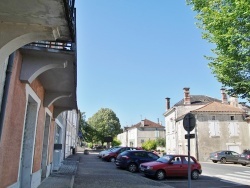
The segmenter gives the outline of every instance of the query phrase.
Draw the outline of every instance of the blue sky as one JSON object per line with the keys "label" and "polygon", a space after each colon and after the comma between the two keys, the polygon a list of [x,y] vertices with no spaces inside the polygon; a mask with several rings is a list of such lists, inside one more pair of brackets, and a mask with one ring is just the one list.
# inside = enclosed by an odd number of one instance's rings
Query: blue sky
{"label": "blue sky", "polygon": [[146,118],[155,122],[160,121],[164,124],[164,114],[166,105],[165,98],[169,96],[171,105],[172,106],[184,97],[183,87],[190,87],[190,95],[205,95],[221,99],[220,89],[221,85],[216,79],[208,67],[208,62],[203,55],[211,55],[211,48],[214,46],[201,38],[201,30],[196,27],[195,13],[186,4],[185,0],[76,0],[77,20],[78,73],[77,86],[77,94],[78,106],[81,111],[86,113],[87,119],[93,115],[101,108],[108,108],[112,109],[120,120],[121,126],[128,126],[138,123],[142,119]]}

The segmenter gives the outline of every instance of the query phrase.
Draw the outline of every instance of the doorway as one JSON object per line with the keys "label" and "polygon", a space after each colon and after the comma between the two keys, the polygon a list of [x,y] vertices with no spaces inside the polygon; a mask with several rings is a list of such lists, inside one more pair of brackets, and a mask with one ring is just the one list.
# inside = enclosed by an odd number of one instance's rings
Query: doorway
{"label": "doorway", "polygon": [[31,178],[33,163],[34,152],[35,138],[36,129],[37,121],[37,117],[38,103],[30,96],[29,95],[28,100],[26,112],[26,116],[24,129],[23,138],[23,142],[21,158],[20,167],[20,174],[19,178],[20,182],[20,187],[30,188],[31,186]]}
{"label": "doorway", "polygon": [[45,123],[44,132],[43,144],[42,157],[41,169],[42,169],[41,177],[41,181],[46,178],[47,170],[48,153],[49,140],[50,126],[51,119],[49,115],[46,113]]}

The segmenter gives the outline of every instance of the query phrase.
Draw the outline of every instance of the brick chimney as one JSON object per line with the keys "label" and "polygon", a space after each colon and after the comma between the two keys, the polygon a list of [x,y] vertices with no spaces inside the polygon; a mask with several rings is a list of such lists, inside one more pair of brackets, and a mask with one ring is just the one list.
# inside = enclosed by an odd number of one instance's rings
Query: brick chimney
{"label": "brick chimney", "polygon": [[223,103],[224,104],[228,104],[227,94],[225,92],[225,88],[221,88],[222,104]]}
{"label": "brick chimney", "polygon": [[189,89],[191,88],[186,88],[188,87],[184,88],[183,87],[184,93],[184,105],[190,105],[191,103],[189,92]]}
{"label": "brick chimney", "polygon": [[170,98],[166,97],[168,98],[164,98],[166,99],[166,111],[170,109]]}

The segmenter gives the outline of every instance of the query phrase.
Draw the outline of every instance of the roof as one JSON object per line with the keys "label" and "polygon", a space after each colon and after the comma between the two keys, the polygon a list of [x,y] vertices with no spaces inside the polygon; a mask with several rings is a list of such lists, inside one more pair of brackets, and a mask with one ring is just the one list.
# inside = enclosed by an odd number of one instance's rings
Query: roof
{"label": "roof", "polygon": [[[238,107],[235,107],[229,104],[225,104],[218,102],[214,102],[216,101],[212,102],[211,102],[197,109],[189,111],[192,113],[207,112],[225,113],[227,113],[242,114],[246,112],[242,109]],[[183,119],[187,113],[186,113],[176,118],[176,121],[179,121]]]}
{"label": "roof", "polygon": [[212,102],[202,107],[192,111],[190,112],[225,112],[234,113],[238,113],[240,114],[246,112],[238,107],[235,107],[231,105],[227,104],[225,104],[217,102]]}
{"label": "roof", "polygon": [[165,128],[165,127],[157,123],[151,121],[147,119],[145,119],[141,121],[144,121],[144,126],[142,126],[142,122],[136,123],[138,124],[133,125],[130,127],[128,127],[128,129],[137,128],[143,127],[146,128],[144,127],[149,128]]}
{"label": "roof", "polygon": [[[221,100],[218,100],[218,99],[203,95],[190,95],[191,106],[192,105],[201,105],[209,103],[214,101],[221,102]],[[175,104],[174,106],[183,106],[184,104],[184,99],[182,99],[182,100]]]}

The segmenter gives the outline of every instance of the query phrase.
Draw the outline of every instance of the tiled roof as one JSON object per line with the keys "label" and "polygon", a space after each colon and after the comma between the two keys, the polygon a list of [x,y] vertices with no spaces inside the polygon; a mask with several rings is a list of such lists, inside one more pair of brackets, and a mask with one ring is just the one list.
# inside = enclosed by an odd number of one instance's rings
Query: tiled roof
{"label": "tiled roof", "polygon": [[[215,101],[220,102],[222,101],[215,98],[210,97],[203,95],[190,95],[191,106],[192,105],[197,105],[195,104],[200,105],[205,104]],[[184,99],[182,99],[182,100],[175,104],[174,106],[183,106],[184,104]]]}
{"label": "tiled roof", "polygon": [[[217,112],[217,113],[221,112],[226,113],[233,113],[242,114],[246,111],[238,107],[235,107],[229,104],[223,104],[219,102],[214,102],[216,101],[212,102],[211,102],[197,109],[189,111],[191,112],[190,113],[208,112]],[[176,118],[176,120],[177,122],[183,119],[187,113],[186,113]]]}
{"label": "tiled roof", "polygon": [[223,104],[219,102],[212,102],[198,109],[191,111],[192,112],[229,112],[238,113],[242,113],[245,111],[241,109],[228,104]]}
{"label": "tiled roof", "polygon": [[[142,120],[144,121],[144,127],[151,128],[163,128],[165,127],[157,123],[151,121],[147,119]],[[136,124],[131,126],[132,127],[128,127],[128,129],[137,128],[143,127],[141,126],[141,122],[140,122]]]}

